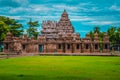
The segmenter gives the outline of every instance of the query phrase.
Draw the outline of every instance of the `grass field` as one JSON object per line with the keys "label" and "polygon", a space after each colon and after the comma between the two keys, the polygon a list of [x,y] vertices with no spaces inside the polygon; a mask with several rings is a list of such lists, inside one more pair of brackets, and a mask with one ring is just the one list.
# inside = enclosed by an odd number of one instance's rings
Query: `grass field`
{"label": "grass field", "polygon": [[120,80],[120,57],[110,57],[92,56],[29,56],[27,57],[12,58],[8,59],[0,59],[0,80]]}

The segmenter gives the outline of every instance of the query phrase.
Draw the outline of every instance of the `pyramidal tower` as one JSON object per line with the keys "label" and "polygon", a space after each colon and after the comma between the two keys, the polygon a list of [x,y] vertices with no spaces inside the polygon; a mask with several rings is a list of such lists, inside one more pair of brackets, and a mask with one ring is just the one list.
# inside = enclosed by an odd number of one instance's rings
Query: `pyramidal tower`
{"label": "pyramidal tower", "polygon": [[64,10],[58,23],[57,26],[58,33],[74,33],[74,29],[69,18],[67,13],[66,10]]}

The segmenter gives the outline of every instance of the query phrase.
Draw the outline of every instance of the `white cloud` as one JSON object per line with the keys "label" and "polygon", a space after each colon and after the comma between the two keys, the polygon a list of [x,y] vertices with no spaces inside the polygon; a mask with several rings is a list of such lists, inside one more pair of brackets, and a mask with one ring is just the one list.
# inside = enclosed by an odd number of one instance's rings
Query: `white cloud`
{"label": "white cloud", "polygon": [[70,16],[71,21],[89,21],[94,20],[94,19],[87,16]]}
{"label": "white cloud", "polygon": [[29,2],[29,0],[13,0],[11,1],[15,2],[19,4],[21,4],[21,6],[24,6],[28,4]]}
{"label": "white cloud", "polygon": [[27,13],[28,12],[32,10],[30,8],[20,7],[16,7],[18,8],[13,8],[9,10],[10,15],[11,14],[23,12]]}
{"label": "white cloud", "polygon": [[61,9],[64,10],[62,9],[70,10],[74,11],[75,9],[75,11],[78,10],[78,7],[74,6],[71,6],[63,4],[58,4],[60,5],[53,5],[52,7],[56,9],[61,10]]}
{"label": "white cloud", "polygon": [[120,7],[116,6],[117,5],[112,5],[109,9],[111,10],[120,11]]}
{"label": "white cloud", "polygon": [[[89,21],[91,22],[86,22],[86,24],[95,25],[106,25],[119,24],[120,22],[120,21]],[[84,22],[84,24],[85,24],[85,23]]]}

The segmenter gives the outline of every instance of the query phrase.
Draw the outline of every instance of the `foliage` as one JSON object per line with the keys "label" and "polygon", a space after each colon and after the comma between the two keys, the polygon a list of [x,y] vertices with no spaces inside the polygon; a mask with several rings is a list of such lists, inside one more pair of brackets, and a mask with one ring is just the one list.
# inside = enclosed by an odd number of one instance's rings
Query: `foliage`
{"label": "foliage", "polygon": [[0,16],[0,43],[5,37],[7,32],[9,31],[15,36],[19,36],[23,34],[23,28],[22,24],[18,23],[19,22],[14,19],[8,18],[10,17]]}
{"label": "foliage", "polygon": [[[107,32],[111,45],[118,44],[120,44],[120,28],[117,28],[113,26],[111,26],[108,30]],[[90,31],[89,33],[91,38],[92,38],[93,41],[94,39],[94,35],[97,31],[100,41],[100,45],[102,48],[102,44],[101,44],[103,39],[104,33],[105,32],[101,32],[99,27],[97,25],[95,28],[94,26],[94,31]]]}
{"label": "foliage", "polygon": [[9,27],[2,21],[0,21],[0,41],[2,41],[6,35],[6,34],[9,30]]}
{"label": "foliage", "polygon": [[116,37],[116,43],[119,44],[120,44],[120,28],[117,28]]}
{"label": "foliage", "polygon": [[94,38],[94,32],[93,31],[89,31],[91,32],[89,33],[92,40],[93,42]]}
{"label": "foliage", "polygon": [[37,32],[37,28],[39,25],[38,21],[36,21],[32,22],[30,18],[30,21],[28,22],[29,28],[28,27],[27,32],[30,38],[33,36],[37,39],[37,37],[39,33]]}
{"label": "foliage", "polygon": [[100,27],[99,26],[95,26],[94,29],[94,33],[96,33],[96,31],[99,35],[100,29]]}
{"label": "foliage", "polygon": [[100,42],[100,48],[102,51],[102,44],[103,40],[104,32],[102,32],[100,31],[100,27],[99,26],[95,26],[93,31],[90,31],[89,33],[92,40],[93,42],[94,40],[94,34],[97,33],[98,33],[98,35]]}
{"label": "foliage", "polygon": [[116,44],[120,44],[120,28],[117,28],[113,26],[110,27],[112,28],[109,28],[107,32],[108,32],[108,34],[110,41],[112,45]]}
{"label": "foliage", "polygon": [[94,26],[94,31],[90,31],[89,33],[92,40],[93,42],[94,38],[94,34],[97,33],[98,33],[98,36],[100,40],[100,42],[102,42],[104,34],[105,33],[100,31],[100,27],[96,26],[95,28]]}

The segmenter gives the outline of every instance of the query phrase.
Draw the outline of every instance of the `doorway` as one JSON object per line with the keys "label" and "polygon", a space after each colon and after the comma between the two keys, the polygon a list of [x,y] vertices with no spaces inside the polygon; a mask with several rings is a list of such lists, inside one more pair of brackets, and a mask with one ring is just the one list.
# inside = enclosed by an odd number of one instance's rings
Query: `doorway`
{"label": "doorway", "polygon": [[44,48],[43,45],[39,45],[39,52],[43,52]]}

